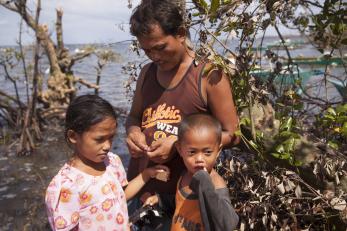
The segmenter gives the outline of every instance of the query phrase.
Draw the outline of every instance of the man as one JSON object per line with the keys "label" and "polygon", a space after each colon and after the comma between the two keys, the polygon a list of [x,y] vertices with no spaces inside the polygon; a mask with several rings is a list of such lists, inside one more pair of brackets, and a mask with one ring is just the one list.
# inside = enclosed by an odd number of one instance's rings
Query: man
{"label": "man", "polygon": [[223,130],[222,137],[222,145],[226,146],[237,142],[234,133],[238,126],[238,119],[228,78],[219,70],[205,71],[211,69],[209,64],[195,61],[195,52],[186,46],[186,30],[180,7],[168,0],[145,0],[134,11],[130,19],[131,33],[136,36],[141,47],[152,62],[143,67],[138,80],[132,105],[126,124],[127,136],[127,144],[131,158],[128,170],[128,176],[130,180],[147,166],[157,163],[164,164],[170,168],[170,178],[167,182],[158,180],[151,182],[139,194],[143,202],[150,195],[156,193],[171,195],[175,195],[177,180],[185,167],[174,146],[177,139],[178,125],[185,116],[197,113],[207,113],[212,115],[221,122]]}

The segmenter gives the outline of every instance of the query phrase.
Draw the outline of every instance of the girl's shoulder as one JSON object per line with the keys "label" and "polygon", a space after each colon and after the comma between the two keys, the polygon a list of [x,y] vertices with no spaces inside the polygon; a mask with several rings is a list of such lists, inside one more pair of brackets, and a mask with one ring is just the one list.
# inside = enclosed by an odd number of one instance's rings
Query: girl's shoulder
{"label": "girl's shoulder", "polygon": [[78,194],[78,187],[76,187],[76,178],[77,180],[76,174],[72,168],[66,163],[53,178],[49,184],[46,190],[45,200],[48,207],[52,209],[56,206],[59,201],[59,199],[62,194],[63,200],[65,197],[69,197],[72,195]]}
{"label": "girl's shoulder", "polygon": [[107,154],[108,158],[106,161],[106,165],[111,165],[113,167],[118,167],[122,166],[123,167],[122,161],[120,157],[118,155],[111,152],[110,152]]}
{"label": "girl's shoulder", "polygon": [[75,169],[71,167],[68,163],[65,163],[58,172],[53,178],[48,186],[48,189],[46,190],[50,190],[59,189],[63,187],[68,187],[72,185],[70,184],[73,184],[76,178],[77,173],[76,173]]}

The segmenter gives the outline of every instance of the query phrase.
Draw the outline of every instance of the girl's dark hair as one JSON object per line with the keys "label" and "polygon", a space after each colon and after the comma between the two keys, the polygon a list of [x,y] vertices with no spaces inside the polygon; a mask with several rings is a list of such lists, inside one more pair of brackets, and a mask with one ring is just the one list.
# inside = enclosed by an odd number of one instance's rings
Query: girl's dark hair
{"label": "girl's dark hair", "polygon": [[222,127],[219,121],[210,115],[208,114],[203,114],[199,113],[201,114],[193,114],[186,117],[182,120],[179,126],[178,133],[178,138],[179,142],[183,138],[185,133],[189,130],[192,129],[196,129],[207,128],[211,130],[211,132],[215,132],[216,139],[219,144],[221,143],[222,135]]}
{"label": "girl's dark hair", "polygon": [[131,34],[137,37],[144,35],[150,34],[153,25],[159,25],[163,31],[167,35],[177,35],[178,31],[180,27],[184,26],[184,21],[183,16],[181,13],[181,8],[170,0],[142,0],[141,4],[135,8],[130,19],[130,30]]}
{"label": "girl's dark hair", "polygon": [[100,122],[109,117],[114,118],[116,121],[117,116],[111,104],[107,101],[100,97],[96,95],[83,95],[77,97],[72,101],[68,107],[66,112],[65,123],[65,138],[67,138],[67,134],[68,130],[72,130],[77,133],[81,134],[86,131],[92,126]]}

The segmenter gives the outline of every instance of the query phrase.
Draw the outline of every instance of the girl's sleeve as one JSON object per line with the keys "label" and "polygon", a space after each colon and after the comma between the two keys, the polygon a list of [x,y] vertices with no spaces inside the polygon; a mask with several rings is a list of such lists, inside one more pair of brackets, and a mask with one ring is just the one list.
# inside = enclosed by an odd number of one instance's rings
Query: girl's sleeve
{"label": "girl's sleeve", "polygon": [[66,231],[71,230],[78,227],[79,219],[79,210],[80,206],[79,201],[79,195],[75,187],[71,187],[73,182],[65,182],[62,184],[60,184],[61,177],[57,175],[50,184],[47,189],[46,193],[45,202],[47,210],[48,219],[52,230]]}
{"label": "girl's sleeve", "polygon": [[126,172],[124,168],[123,164],[119,156],[114,154],[112,155],[113,159],[112,161],[111,159],[111,164],[113,165],[116,176],[122,187],[128,185],[127,177]]}

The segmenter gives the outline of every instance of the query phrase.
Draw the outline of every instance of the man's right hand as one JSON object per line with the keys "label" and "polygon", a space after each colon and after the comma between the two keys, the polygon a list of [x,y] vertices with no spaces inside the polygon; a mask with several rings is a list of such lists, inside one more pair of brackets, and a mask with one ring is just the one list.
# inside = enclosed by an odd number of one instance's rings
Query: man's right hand
{"label": "man's right hand", "polygon": [[144,156],[149,148],[146,142],[145,135],[140,131],[132,131],[130,132],[129,132],[126,140],[129,152],[132,158],[139,158]]}

